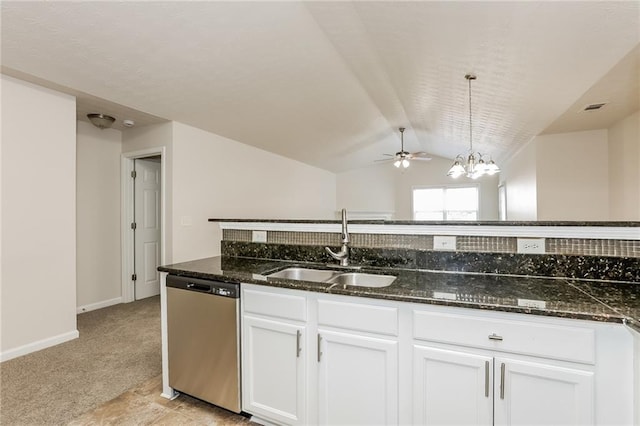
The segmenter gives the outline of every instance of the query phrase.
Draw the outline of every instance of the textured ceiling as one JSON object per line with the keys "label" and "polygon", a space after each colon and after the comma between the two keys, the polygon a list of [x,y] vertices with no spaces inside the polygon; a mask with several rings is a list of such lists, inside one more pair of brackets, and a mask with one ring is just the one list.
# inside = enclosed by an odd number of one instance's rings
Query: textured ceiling
{"label": "textured ceiling", "polygon": [[599,83],[620,93],[620,85],[601,82],[640,42],[640,2],[248,2],[2,2],[2,69],[24,74],[79,92],[90,98],[148,115],[153,120],[176,120],[335,172],[365,165],[399,149],[399,126],[407,127],[405,148],[451,159],[468,148],[468,114],[466,73],[473,72],[479,77],[473,84],[474,148],[503,160],[552,124],[563,127],[555,121]]}

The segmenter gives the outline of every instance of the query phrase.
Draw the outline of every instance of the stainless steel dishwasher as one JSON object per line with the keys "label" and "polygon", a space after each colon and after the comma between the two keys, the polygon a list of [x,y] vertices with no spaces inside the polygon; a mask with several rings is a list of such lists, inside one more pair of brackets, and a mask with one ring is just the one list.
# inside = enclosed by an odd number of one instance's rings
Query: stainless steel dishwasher
{"label": "stainless steel dishwasher", "polygon": [[178,276],[168,275],[166,280],[167,294],[167,320],[169,385],[176,390],[237,413],[241,412],[239,329],[239,285],[235,284]]}

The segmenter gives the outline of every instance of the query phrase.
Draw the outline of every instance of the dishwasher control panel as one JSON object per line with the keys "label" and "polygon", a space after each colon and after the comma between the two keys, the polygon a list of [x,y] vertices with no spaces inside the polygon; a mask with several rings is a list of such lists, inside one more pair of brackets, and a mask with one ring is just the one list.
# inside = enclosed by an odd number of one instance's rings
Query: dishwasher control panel
{"label": "dishwasher control panel", "polygon": [[213,293],[217,295],[228,297],[231,297],[233,292],[231,290],[224,288],[213,288],[212,294]]}
{"label": "dishwasher control panel", "polygon": [[166,281],[166,286],[168,287],[214,295],[216,296],[232,298],[239,298],[239,284],[195,278],[172,275],[168,275]]}

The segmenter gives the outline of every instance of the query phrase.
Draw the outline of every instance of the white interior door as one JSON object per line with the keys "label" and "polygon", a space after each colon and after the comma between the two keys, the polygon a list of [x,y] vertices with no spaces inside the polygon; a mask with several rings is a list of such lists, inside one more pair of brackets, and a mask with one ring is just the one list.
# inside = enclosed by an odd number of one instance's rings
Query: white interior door
{"label": "white interior door", "polygon": [[136,174],[134,181],[134,220],[135,224],[134,251],[135,260],[134,261],[136,278],[135,283],[135,300],[146,298],[159,294],[160,290],[159,274],[157,270],[160,260],[161,246],[161,164],[159,160],[137,159],[133,163]]}

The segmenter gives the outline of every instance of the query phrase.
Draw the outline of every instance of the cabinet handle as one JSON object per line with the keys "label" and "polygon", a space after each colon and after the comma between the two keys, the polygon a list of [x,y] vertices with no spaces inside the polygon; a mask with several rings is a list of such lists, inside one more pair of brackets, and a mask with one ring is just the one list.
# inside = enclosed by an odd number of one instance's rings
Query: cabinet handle
{"label": "cabinet handle", "polygon": [[486,361],[485,364],[485,397],[489,397],[489,379],[490,379],[489,375],[489,371],[490,365],[489,361]]}
{"label": "cabinet handle", "polygon": [[498,335],[494,333],[493,333],[487,337],[491,340],[502,341],[503,339],[503,337]]}
{"label": "cabinet handle", "polygon": [[300,354],[302,349],[300,345],[301,335],[301,331],[299,330],[297,330],[296,339],[296,357],[299,358]]}
{"label": "cabinet handle", "polygon": [[321,360],[322,353],[321,350],[321,344],[322,338],[320,334],[318,334],[317,337],[317,361],[320,362]]}
{"label": "cabinet handle", "polygon": [[501,363],[501,373],[500,392],[500,399],[503,399],[504,401],[505,385],[505,363]]}

